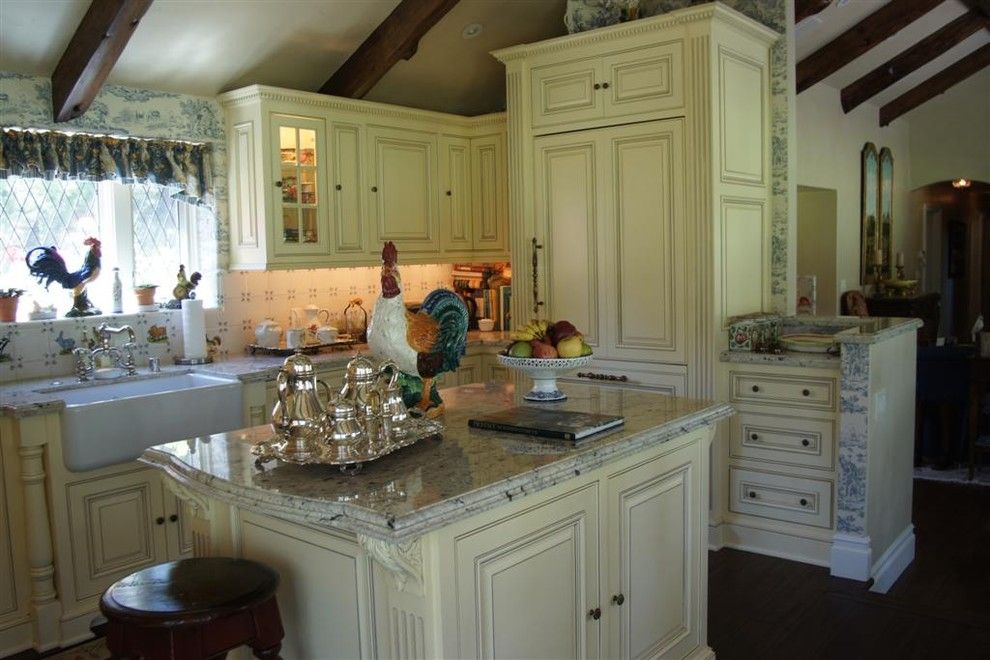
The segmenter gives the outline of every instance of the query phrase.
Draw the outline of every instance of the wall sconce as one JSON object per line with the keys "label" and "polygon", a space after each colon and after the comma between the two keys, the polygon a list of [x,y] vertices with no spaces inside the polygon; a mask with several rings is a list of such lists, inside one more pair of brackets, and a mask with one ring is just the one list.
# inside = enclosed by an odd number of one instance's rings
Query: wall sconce
{"label": "wall sconce", "polygon": [[952,186],[957,189],[964,188],[968,188],[972,185],[972,181],[965,178],[960,178],[952,181]]}

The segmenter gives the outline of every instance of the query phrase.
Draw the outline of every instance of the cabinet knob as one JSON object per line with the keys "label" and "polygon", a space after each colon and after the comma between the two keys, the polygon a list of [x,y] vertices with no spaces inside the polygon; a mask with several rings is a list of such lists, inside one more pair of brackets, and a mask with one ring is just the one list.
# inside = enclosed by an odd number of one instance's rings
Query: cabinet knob
{"label": "cabinet knob", "polygon": [[594,83],[593,87],[596,91],[597,90],[601,88],[601,85],[598,83]]}
{"label": "cabinet knob", "polygon": [[761,391],[758,385],[753,385],[752,388],[753,393]]}
{"label": "cabinet knob", "polygon": [[621,594],[614,595],[612,598],[612,602],[617,605],[621,606],[624,602],[625,600],[624,595],[620,593]]}
{"label": "cabinet knob", "polygon": [[601,610],[598,606],[595,609],[589,610],[589,617],[595,620],[599,620],[601,616]]}
{"label": "cabinet knob", "polygon": [[277,188],[281,188],[283,183],[280,179],[279,181],[274,181],[274,186]]}
{"label": "cabinet knob", "polygon": [[748,493],[748,497],[752,499],[754,499],[757,497],[757,493],[754,491],[749,491]]}
{"label": "cabinet knob", "polygon": [[376,186],[372,186],[371,189],[372,192],[376,192],[378,191],[378,187]]}
{"label": "cabinet knob", "polygon": [[752,433],[750,436],[751,440],[755,441],[758,440],[759,437],[757,433]]}
{"label": "cabinet knob", "polygon": [[451,190],[447,190],[445,195],[449,197],[452,196],[452,192]]}
{"label": "cabinet knob", "polygon": [[602,83],[602,89],[608,89],[609,87],[609,83],[607,82]]}
{"label": "cabinet knob", "polygon": [[339,191],[340,190],[342,189],[342,185],[338,183],[338,184],[335,185],[335,189]]}
{"label": "cabinet knob", "polygon": [[808,501],[804,498],[803,498],[799,500],[801,506],[807,506]]}
{"label": "cabinet knob", "polygon": [[161,516],[160,516],[155,519],[155,523],[158,525],[163,525],[165,522],[165,518]]}
{"label": "cabinet knob", "polygon": [[802,395],[805,396],[805,397],[810,396],[811,393],[809,389],[803,389],[802,391]]}
{"label": "cabinet knob", "polygon": [[801,444],[803,445],[801,446],[808,447],[810,444],[810,440],[808,439],[802,439]]}
{"label": "cabinet knob", "polygon": [[179,517],[178,514],[171,514],[169,517],[169,521],[175,523],[173,522],[177,522]]}

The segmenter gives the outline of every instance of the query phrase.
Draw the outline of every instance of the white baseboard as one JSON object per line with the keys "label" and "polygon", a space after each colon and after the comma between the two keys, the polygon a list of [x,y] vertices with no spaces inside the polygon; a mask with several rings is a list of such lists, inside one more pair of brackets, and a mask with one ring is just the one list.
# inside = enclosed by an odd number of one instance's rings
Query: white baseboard
{"label": "white baseboard", "polygon": [[723,531],[724,523],[720,523],[716,524],[709,524],[708,531],[708,548],[712,551],[717,551],[724,547],[724,538]]}
{"label": "white baseboard", "polygon": [[685,660],[715,660],[716,656],[714,650],[706,645],[698,648],[686,657]]}
{"label": "white baseboard", "polygon": [[723,546],[809,564],[828,567],[830,543],[825,541],[732,523],[722,523]]}
{"label": "white baseboard", "polygon": [[869,590],[878,593],[886,593],[897,580],[901,574],[914,559],[915,551],[915,538],[913,525],[909,524],[906,528],[875,563],[872,570],[873,584]]}
{"label": "white baseboard", "polygon": [[830,563],[831,575],[865,582],[871,578],[871,563],[872,551],[869,537],[859,536],[836,532],[833,537]]}

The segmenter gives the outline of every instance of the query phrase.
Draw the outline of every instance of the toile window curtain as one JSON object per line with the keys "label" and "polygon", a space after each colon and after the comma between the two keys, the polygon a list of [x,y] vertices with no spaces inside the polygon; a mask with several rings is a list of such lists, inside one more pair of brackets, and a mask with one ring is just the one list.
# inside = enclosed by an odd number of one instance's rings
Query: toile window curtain
{"label": "toile window curtain", "polygon": [[110,137],[110,136],[3,128],[0,132],[0,178],[11,176],[54,179],[115,180],[124,183],[156,183],[167,187],[175,198],[194,204],[215,205],[212,177],[212,153],[210,145],[170,140]]}

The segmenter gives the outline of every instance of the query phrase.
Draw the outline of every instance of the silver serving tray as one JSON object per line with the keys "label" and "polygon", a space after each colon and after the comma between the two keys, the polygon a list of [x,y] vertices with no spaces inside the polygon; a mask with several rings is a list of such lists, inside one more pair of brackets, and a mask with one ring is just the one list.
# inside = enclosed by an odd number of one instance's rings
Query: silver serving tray
{"label": "silver serving tray", "polygon": [[301,465],[329,465],[338,466],[342,472],[353,473],[359,471],[363,464],[383,457],[399,449],[410,446],[421,440],[442,435],[445,426],[438,421],[422,418],[410,418],[403,428],[403,433],[398,437],[386,435],[378,423],[370,424],[370,429],[357,440],[345,445],[340,445],[329,439],[317,441],[318,446],[306,453],[289,452],[283,451],[288,441],[279,435],[275,435],[268,439],[254,445],[251,450],[259,463],[275,460]]}

